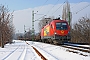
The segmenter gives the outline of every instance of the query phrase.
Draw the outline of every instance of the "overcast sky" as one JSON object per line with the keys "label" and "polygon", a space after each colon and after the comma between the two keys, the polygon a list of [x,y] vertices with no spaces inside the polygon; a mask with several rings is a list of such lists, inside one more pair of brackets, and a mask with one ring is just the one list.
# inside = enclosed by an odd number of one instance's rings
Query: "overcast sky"
{"label": "overcast sky", "polygon": [[[44,17],[53,16],[58,17],[59,15],[62,16],[62,8],[64,4],[63,3],[67,0],[0,0],[0,4],[2,4],[6,6],[8,5],[8,9],[9,8],[11,12],[14,11],[14,15],[13,13],[14,17],[13,21],[16,31],[16,32],[20,32],[23,33],[24,32],[24,25],[27,27],[25,28],[27,31],[30,27],[31,30],[32,24],[32,10],[34,10],[34,12],[38,14],[42,14],[46,15],[48,15]],[[90,18],[90,0],[68,0],[70,3],[71,7],[71,11],[73,15],[72,16],[73,20],[72,18],[72,21],[75,22],[80,18],[82,17],[89,16]],[[38,31],[38,21],[36,21],[35,24],[35,29],[37,33]],[[35,20],[43,16],[44,15],[35,15],[34,20]],[[75,13],[78,12],[77,14]],[[86,7],[87,6],[89,7]],[[38,13],[37,12],[38,10]]]}

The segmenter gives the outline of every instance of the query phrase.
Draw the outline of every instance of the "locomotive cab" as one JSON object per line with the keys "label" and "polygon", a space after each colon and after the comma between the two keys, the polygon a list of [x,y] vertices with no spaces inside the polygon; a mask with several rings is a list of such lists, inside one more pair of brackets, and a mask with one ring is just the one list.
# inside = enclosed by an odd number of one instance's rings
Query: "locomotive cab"
{"label": "locomotive cab", "polygon": [[56,22],[56,26],[54,39],[58,40],[62,40],[62,39],[66,40],[70,40],[69,31],[70,29],[67,22],[63,21],[61,22]]}

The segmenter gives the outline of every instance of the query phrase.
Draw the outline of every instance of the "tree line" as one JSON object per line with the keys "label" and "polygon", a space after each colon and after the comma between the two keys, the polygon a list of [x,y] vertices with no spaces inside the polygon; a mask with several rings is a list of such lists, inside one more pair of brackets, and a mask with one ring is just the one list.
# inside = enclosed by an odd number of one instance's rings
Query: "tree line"
{"label": "tree line", "polygon": [[8,7],[3,6],[5,5],[0,5],[0,45],[3,49],[5,47],[3,46],[7,43],[12,43],[13,35],[14,31],[13,20],[13,16],[11,12],[10,14]]}
{"label": "tree line", "polygon": [[71,30],[71,36],[72,40],[70,41],[77,43],[86,43],[90,44],[90,18],[84,17],[82,17],[82,18],[78,20],[78,22],[74,24],[73,28]]}

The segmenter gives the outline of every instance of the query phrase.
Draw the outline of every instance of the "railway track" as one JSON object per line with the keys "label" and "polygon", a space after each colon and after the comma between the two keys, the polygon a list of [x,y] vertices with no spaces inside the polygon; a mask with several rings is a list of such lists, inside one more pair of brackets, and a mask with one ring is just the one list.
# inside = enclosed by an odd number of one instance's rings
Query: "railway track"
{"label": "railway track", "polygon": [[[15,60],[20,60],[23,54],[24,49],[25,50],[25,45],[18,45],[18,46],[14,46],[18,48],[15,48],[14,50],[11,51],[9,49],[10,53],[3,58],[2,58],[2,60],[10,60],[11,58],[10,57],[16,57]],[[16,52],[18,52],[16,53]],[[23,57],[23,58],[25,58]],[[17,54],[17,55],[16,55]],[[13,59],[12,60],[13,60]]]}
{"label": "railway track", "polygon": [[32,46],[28,43],[26,41],[26,43],[32,47],[35,51],[41,58],[42,60],[46,60],[48,59],[44,57],[44,55],[39,52],[36,48]]}
{"label": "railway track", "polygon": [[[68,53],[72,54],[70,52],[76,53],[81,55],[89,57],[88,56],[87,54],[84,54],[80,52],[78,51],[80,50],[76,51],[74,49],[68,48],[71,46],[67,45],[69,47],[65,47],[65,45],[62,45],[62,47],[58,46],[53,47],[55,46],[54,45],[50,45],[46,44],[45,46],[45,44],[36,42],[37,43],[31,42],[22,42],[21,44],[21,41],[19,45],[17,44],[10,45],[8,51],[7,49],[5,53],[9,53],[5,55],[4,53],[5,56],[2,57],[1,60],[13,60],[13,57],[16,58],[14,60],[28,60],[30,58],[32,60],[58,60],[62,59],[63,55],[62,57],[62,51],[66,53],[68,56],[67,51],[70,51]],[[4,52],[2,49],[1,53],[3,51]],[[8,48],[8,46],[5,47]],[[90,53],[86,52],[89,54],[90,54]],[[60,53],[60,55],[57,54]],[[83,49],[85,49],[84,47]],[[87,47],[86,49],[88,49]],[[74,47],[75,49],[75,46]],[[51,48],[53,49],[50,49]]]}
{"label": "railway track", "polygon": [[36,48],[32,46],[33,48],[36,52],[41,58],[43,60],[47,60]]}
{"label": "railway track", "polygon": [[[90,52],[90,47],[80,46],[73,44],[75,45],[65,44],[63,45],[59,45],[61,46],[67,49],[66,50],[66,51],[71,52],[84,56],[89,56]],[[48,57],[49,55],[52,59],[52,56],[54,60],[55,59],[59,60],[59,59],[48,52],[41,48],[36,45],[34,45],[36,46],[32,48],[34,49],[35,48],[36,49],[35,47],[39,48],[41,52],[42,49],[43,51],[43,52],[47,54]],[[47,60],[47,58],[45,55],[46,58],[46,60]],[[42,54],[43,55],[44,57],[44,54]],[[29,45],[30,45],[30,44],[29,43]],[[37,50],[38,50],[39,49],[37,49]],[[86,55],[86,53],[87,53],[87,54]],[[43,60],[44,60],[44,59],[43,58]]]}
{"label": "railway track", "polygon": [[[70,52],[76,53],[84,56],[88,56],[88,55],[84,54],[84,52],[90,54],[90,47],[80,46],[75,44],[65,44],[65,45],[59,45],[66,48],[70,48],[66,50]],[[82,51],[80,52],[80,51]],[[81,52],[83,52],[81,53]]]}
{"label": "railway track", "polygon": [[[35,54],[32,49],[37,50],[33,47],[31,46],[27,46],[30,44],[27,45],[24,41],[24,45],[22,42],[21,45],[15,45],[15,44],[11,46],[6,46],[7,48],[10,47],[7,51],[3,51],[4,52],[9,54],[6,54],[3,58],[2,56],[1,60],[29,60],[27,59],[30,58],[33,60],[37,60],[35,59],[40,60]],[[48,60],[44,58],[44,59],[41,60]],[[39,52],[38,54],[40,54]],[[30,56],[31,55],[33,56]],[[41,56],[41,58],[42,58],[42,57]],[[14,58],[15,59],[13,59],[13,58]],[[1,51],[1,52],[2,52],[2,51]]]}
{"label": "railway track", "polygon": [[[81,46],[78,44],[65,44],[61,45],[58,45],[62,47],[67,48],[67,50],[65,51],[71,52],[84,56],[89,56],[90,54],[90,47]],[[46,53],[50,55],[56,59],[58,59],[49,53],[47,52],[46,52]],[[37,46],[34,47],[37,47],[44,51],[45,54],[45,50],[44,50],[41,48]]]}
{"label": "railway track", "polygon": [[[43,49],[35,45],[35,46],[31,46],[30,44],[26,42],[28,45],[30,45],[41,58],[42,60],[50,60],[50,59],[53,59],[53,60],[59,60],[57,57],[54,56],[48,52],[44,50]],[[43,53],[45,53],[43,54]],[[46,54],[44,55],[44,54]],[[50,57],[48,58],[48,57]],[[51,58],[49,59],[49,58]],[[37,47],[37,48],[36,48]],[[38,49],[37,49],[38,48]],[[40,51],[39,50],[40,50]]]}
{"label": "railway track", "polygon": [[35,51],[41,58],[43,60],[47,60],[36,48],[32,46],[28,43],[26,41],[26,43],[32,47]]}

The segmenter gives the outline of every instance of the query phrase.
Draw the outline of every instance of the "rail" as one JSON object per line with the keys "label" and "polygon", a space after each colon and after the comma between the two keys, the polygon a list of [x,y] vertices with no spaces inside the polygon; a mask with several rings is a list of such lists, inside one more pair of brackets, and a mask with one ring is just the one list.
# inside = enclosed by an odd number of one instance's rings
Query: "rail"
{"label": "rail", "polygon": [[[41,58],[43,60],[47,60],[36,48],[32,46],[31,46],[35,51]],[[29,46],[30,44],[26,42]]]}

